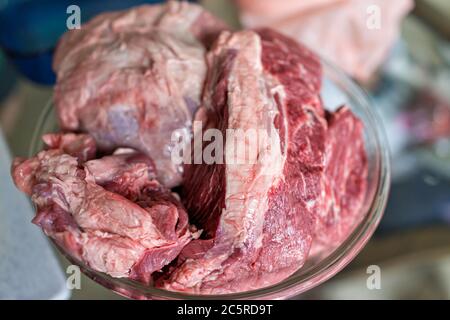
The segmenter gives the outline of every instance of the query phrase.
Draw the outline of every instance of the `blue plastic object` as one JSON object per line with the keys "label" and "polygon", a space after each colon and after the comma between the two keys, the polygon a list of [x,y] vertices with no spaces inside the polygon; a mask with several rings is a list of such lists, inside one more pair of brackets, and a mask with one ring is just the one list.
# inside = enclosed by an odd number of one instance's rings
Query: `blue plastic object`
{"label": "blue plastic object", "polygon": [[2,106],[2,102],[4,98],[8,96],[9,92],[11,91],[14,86],[16,82],[16,74],[10,64],[9,64],[4,56],[0,50],[0,76],[1,74],[0,81],[0,109]]}

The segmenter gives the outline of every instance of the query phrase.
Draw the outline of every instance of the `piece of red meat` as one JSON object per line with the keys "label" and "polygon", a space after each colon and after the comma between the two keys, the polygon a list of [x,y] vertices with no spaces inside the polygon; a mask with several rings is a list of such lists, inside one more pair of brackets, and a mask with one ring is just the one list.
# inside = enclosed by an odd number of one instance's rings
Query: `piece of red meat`
{"label": "piece of red meat", "polygon": [[72,30],[63,36],[56,50],[53,67],[57,75],[54,100],[61,129],[89,132],[95,139],[100,150],[110,152],[119,147],[132,147],[152,158],[156,167],[159,181],[169,188],[181,183],[182,167],[171,161],[172,134],[189,136],[192,114],[199,105],[206,70],[205,57],[205,48],[220,31],[226,28],[225,24],[204,10],[198,5],[185,2],[171,1],[163,5],[145,5],[128,10],[101,14],[82,26],[80,30]]}
{"label": "piece of red meat", "polygon": [[[39,152],[36,156],[26,160],[20,159],[14,162],[12,171],[15,183],[23,191],[30,195],[37,208],[37,215],[32,221],[38,225],[63,248],[73,256],[83,261],[93,269],[110,274],[115,277],[128,277],[146,283],[150,282],[152,273],[161,269],[175,259],[183,247],[198,234],[191,232],[186,212],[175,196],[154,179],[154,168],[151,161],[147,156],[134,152],[118,154],[99,159],[92,159],[84,163],[77,155],[92,154],[92,144],[84,142],[91,140],[85,135],[70,134],[66,136],[46,135],[43,140],[50,143],[46,150]],[[71,141],[70,147],[64,143]]]}
{"label": "piece of red meat", "polygon": [[332,113],[327,113],[328,129],[326,137],[325,168],[325,176],[323,180],[324,195],[323,200],[323,209],[318,211],[318,216],[315,227],[315,237],[311,254],[315,254],[324,249],[335,247],[344,241],[363,216],[363,208],[367,190],[368,165],[364,142],[363,124],[351,111],[348,107],[344,106]]}
{"label": "piece of red meat", "polygon": [[190,243],[180,255],[181,261],[157,284],[170,290],[207,294],[228,293],[256,289],[279,282],[300,268],[306,259],[312,241],[315,214],[320,207],[321,179],[323,179],[326,124],[319,96],[321,73],[320,63],[317,57],[304,47],[271,30],[264,29],[256,31],[223,32],[208,55],[208,73],[202,106],[195,119],[204,122],[203,129],[216,128],[226,135],[227,130],[264,129],[261,134],[238,137],[249,145],[257,146],[253,159],[250,154],[236,154],[237,158],[245,158],[243,164],[233,162],[233,146],[227,135],[224,147],[225,163],[185,165],[184,188],[183,199],[192,220],[199,228],[206,229],[203,238]]}

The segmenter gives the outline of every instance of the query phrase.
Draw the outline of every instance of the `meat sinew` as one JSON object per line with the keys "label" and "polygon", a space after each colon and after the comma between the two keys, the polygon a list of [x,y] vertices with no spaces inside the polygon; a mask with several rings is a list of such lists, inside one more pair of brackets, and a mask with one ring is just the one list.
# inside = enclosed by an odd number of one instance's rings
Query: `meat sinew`
{"label": "meat sinew", "polygon": [[[225,164],[213,164],[189,165],[185,167],[184,202],[196,226],[205,229],[206,238],[193,241],[182,255],[184,260],[161,285],[172,290],[200,293],[226,293],[255,289],[276,283],[296,271],[304,262],[311,245],[316,212],[320,205],[320,183],[323,175],[326,123],[319,96],[321,72],[320,63],[309,50],[275,32],[266,29],[222,34],[208,56],[209,70],[202,107],[196,120],[206,120],[206,128],[217,128],[224,132],[230,129],[243,132],[254,129],[258,136],[236,137],[245,140],[247,146],[257,146],[256,152],[234,154],[235,147],[227,134],[224,149]],[[235,156],[245,161],[232,161]]]}
{"label": "meat sinew", "polygon": [[[13,174],[14,180],[19,188],[30,195],[37,208],[37,213],[33,222],[38,225],[63,248],[72,255],[88,264],[93,269],[107,273],[115,277],[127,277],[148,283],[153,272],[158,271],[173,260],[181,250],[196,234],[190,231],[186,212],[175,197],[155,180],[153,176],[154,170],[148,157],[131,151],[94,160],[88,160],[95,152],[95,144],[89,135],[57,135],[53,134],[44,136],[44,141],[51,142],[48,149],[27,160],[17,159],[13,165]],[[69,151],[66,144],[69,140],[72,146]],[[78,155],[91,155],[85,159]]]}
{"label": "meat sinew", "polygon": [[197,5],[184,2],[171,1],[164,5],[139,7],[126,11],[101,14],[86,24],[79,30],[73,30],[64,35],[55,53],[54,68],[58,79],[55,89],[55,103],[60,126],[66,130],[80,130],[90,133],[95,139],[100,150],[111,151],[118,147],[131,147],[141,151],[152,158],[159,174],[159,179],[164,185],[171,187],[181,183],[182,167],[173,163],[170,158],[171,148],[171,136],[174,131],[189,132],[192,114],[198,107],[206,69],[204,57],[206,47],[220,30],[226,29],[224,24]]}

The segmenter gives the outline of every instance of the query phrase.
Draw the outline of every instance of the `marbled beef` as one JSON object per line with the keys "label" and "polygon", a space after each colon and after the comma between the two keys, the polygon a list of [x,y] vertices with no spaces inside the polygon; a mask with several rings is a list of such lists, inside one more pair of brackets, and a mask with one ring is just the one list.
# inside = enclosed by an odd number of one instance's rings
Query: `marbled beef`
{"label": "marbled beef", "polygon": [[183,199],[193,222],[205,232],[203,238],[192,242],[182,254],[182,260],[169,278],[160,282],[162,286],[171,290],[212,294],[251,290],[277,283],[297,270],[305,261],[313,239],[315,217],[321,206],[321,184],[324,168],[325,137],[327,125],[319,95],[321,80],[321,67],[317,57],[306,48],[274,31],[264,29],[255,31],[223,32],[208,56],[209,71],[202,106],[196,118],[206,123],[205,128],[217,128],[225,133],[226,129],[243,130],[265,128],[271,139],[261,139],[261,135],[248,137],[247,145],[258,145],[254,160],[241,153],[236,156],[245,158],[243,165],[232,162],[233,144],[227,139],[224,146],[225,164],[195,164],[186,166]]}

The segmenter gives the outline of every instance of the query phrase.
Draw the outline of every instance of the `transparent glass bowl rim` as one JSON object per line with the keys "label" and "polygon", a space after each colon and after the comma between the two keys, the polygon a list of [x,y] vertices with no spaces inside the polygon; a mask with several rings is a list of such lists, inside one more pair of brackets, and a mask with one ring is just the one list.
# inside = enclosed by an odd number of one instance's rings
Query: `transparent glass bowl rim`
{"label": "transparent glass bowl rim", "polygon": [[[324,74],[331,73],[339,80],[341,84],[357,103],[366,115],[365,126],[369,126],[369,130],[373,135],[377,151],[376,154],[378,183],[373,194],[373,199],[366,214],[347,239],[330,254],[304,273],[298,275],[294,274],[277,284],[256,290],[220,295],[195,295],[158,289],[125,279],[113,278],[105,274],[91,269],[83,263],[72,257],[62,249],[58,248],[72,263],[79,265],[88,276],[102,285],[120,294],[127,296],[141,295],[148,299],[285,299],[307,291],[329,279],[341,270],[360,252],[372,235],[380,221],[386,205],[390,183],[390,159],[387,141],[381,120],[371,104],[370,100],[365,91],[337,67],[321,58]],[[40,150],[41,140],[45,125],[54,109],[51,100],[40,116],[31,144],[29,155],[33,155]]]}

